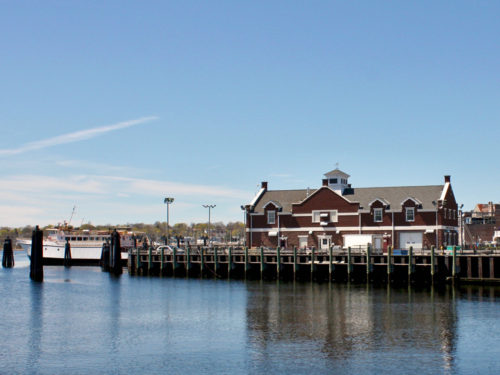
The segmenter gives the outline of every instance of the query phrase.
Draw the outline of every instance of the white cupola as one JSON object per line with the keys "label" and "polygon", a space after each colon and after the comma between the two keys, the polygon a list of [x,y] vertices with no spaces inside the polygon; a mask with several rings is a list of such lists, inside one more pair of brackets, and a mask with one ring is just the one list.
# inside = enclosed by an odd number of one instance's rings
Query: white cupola
{"label": "white cupola", "polygon": [[349,187],[348,184],[348,179],[350,176],[337,168],[337,169],[331,171],[325,174],[324,175],[327,180],[327,186],[329,187],[341,195],[343,194],[345,189]]}

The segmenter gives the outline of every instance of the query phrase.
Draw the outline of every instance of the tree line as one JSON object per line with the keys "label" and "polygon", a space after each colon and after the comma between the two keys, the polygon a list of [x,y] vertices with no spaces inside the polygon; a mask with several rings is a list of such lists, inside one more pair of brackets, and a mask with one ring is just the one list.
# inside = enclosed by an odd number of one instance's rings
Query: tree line
{"label": "tree line", "polygon": [[[81,225],[78,230],[103,231],[126,228],[133,232],[147,236],[151,241],[164,242],[168,231],[170,238],[188,238],[194,241],[208,237],[208,223],[178,223],[169,226],[167,232],[167,223],[158,221],[153,224],[136,223],[121,225],[93,225],[90,223]],[[210,223],[210,234],[213,239],[223,242],[243,241],[244,236],[244,224],[240,222],[230,222],[226,224],[222,222]],[[16,228],[4,227],[0,227],[0,238],[1,244],[8,237],[15,240],[17,238],[30,238],[35,227],[29,226]],[[52,224],[39,229],[55,228]]]}

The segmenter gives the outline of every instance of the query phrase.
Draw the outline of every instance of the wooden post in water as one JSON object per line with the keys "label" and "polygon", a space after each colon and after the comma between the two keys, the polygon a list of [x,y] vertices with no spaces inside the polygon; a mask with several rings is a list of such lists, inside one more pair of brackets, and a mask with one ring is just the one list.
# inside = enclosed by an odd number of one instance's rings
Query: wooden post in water
{"label": "wooden post in water", "polygon": [[280,278],[281,260],[280,245],[279,247],[278,245],[277,250],[277,265],[276,267],[277,277],[278,281]]}
{"label": "wooden post in water", "polygon": [[202,278],[205,270],[205,259],[204,248],[202,247],[200,251],[200,257],[201,255],[200,262],[200,275]]}
{"label": "wooden post in water", "polygon": [[371,262],[371,245],[369,244],[367,244],[366,261],[366,281],[367,283],[370,282],[372,269]]}
{"label": "wooden post in water", "polygon": [[136,254],[137,252],[136,261],[136,273],[139,274],[139,271],[141,267],[140,250],[139,248],[136,248]]}
{"label": "wooden post in water", "polygon": [[260,271],[261,279],[263,279],[264,271],[264,250],[262,246],[260,248]]}
{"label": "wooden post in water", "polygon": [[174,277],[178,266],[177,261],[177,254],[176,247],[172,247],[172,252],[173,260],[172,264],[173,270],[173,275]]}
{"label": "wooden post in water", "polygon": [[109,272],[110,264],[110,246],[108,242],[106,242],[102,244],[100,264],[102,271],[107,272]]}
{"label": "wooden post in water", "polygon": [[386,260],[387,266],[387,280],[388,284],[390,284],[392,279],[393,268],[392,261],[392,246],[388,246],[387,251],[387,262]]}
{"label": "wooden post in water", "polygon": [[214,253],[214,276],[217,277],[217,272],[219,267],[218,264],[218,249],[216,245],[213,249]]}
{"label": "wooden post in water", "polygon": [[135,274],[133,258],[133,254],[131,249],[130,248],[128,252],[127,267],[128,273],[129,275],[133,275]]}
{"label": "wooden post in water", "polygon": [[43,231],[41,231],[37,225],[34,230],[32,236],[30,272],[30,277],[33,281],[42,282],[43,280]]}
{"label": "wooden post in water", "polygon": [[298,268],[297,259],[297,248],[298,247],[294,246],[293,251],[293,277],[294,281],[296,280],[296,276]]}
{"label": "wooden post in water", "polygon": [[123,272],[121,262],[121,255],[120,234],[115,230],[112,232],[111,237],[110,260],[110,272],[117,276]]}
{"label": "wooden post in water", "polygon": [[414,247],[410,246],[408,252],[408,281],[411,282],[412,282],[413,275],[414,271],[413,260],[413,248]]}
{"label": "wooden post in water", "polygon": [[69,241],[68,237],[66,240],[65,249],[64,259],[63,263],[64,267],[68,268],[71,267],[71,246],[69,242]]}
{"label": "wooden post in water", "polygon": [[186,276],[189,277],[189,275],[191,268],[191,255],[190,257],[191,249],[189,245],[186,248],[186,258],[185,262],[186,270]]}
{"label": "wooden post in water", "polygon": [[454,280],[457,276],[457,268],[456,261],[457,263],[456,250],[456,246],[453,246],[452,251],[452,277]]}
{"label": "wooden post in water", "polygon": [[329,281],[333,280],[332,279],[334,269],[333,260],[333,246],[330,246],[329,249]]}
{"label": "wooden post in water", "polygon": [[228,274],[228,278],[232,277],[231,276],[231,272],[233,267],[232,260],[232,247],[229,247],[228,250],[228,271],[227,269]]}
{"label": "wooden post in water", "polygon": [[351,247],[348,247],[347,261],[348,261],[347,267],[347,271],[348,281],[351,281],[352,262],[351,255]]}
{"label": "wooden post in water", "polygon": [[163,276],[164,270],[164,247],[161,247],[160,254],[160,276]]}
{"label": "wooden post in water", "polygon": [[246,280],[247,278],[247,273],[249,270],[249,268],[248,247],[245,247],[244,252],[244,274]]}
{"label": "wooden post in water", "polygon": [[431,282],[434,283],[435,273],[435,245],[431,246],[431,261],[430,270],[431,278]]}
{"label": "wooden post in water", "polygon": [[11,238],[7,237],[4,242],[3,250],[2,265],[3,268],[10,268],[14,267],[14,256],[12,247],[12,243]]}
{"label": "wooden post in water", "polygon": [[311,264],[310,273],[311,281],[313,280],[314,276],[315,262],[314,264],[315,254],[315,247],[313,246],[311,250]]}
{"label": "wooden post in water", "polygon": [[151,275],[152,269],[152,246],[149,246],[148,253],[148,275]]}

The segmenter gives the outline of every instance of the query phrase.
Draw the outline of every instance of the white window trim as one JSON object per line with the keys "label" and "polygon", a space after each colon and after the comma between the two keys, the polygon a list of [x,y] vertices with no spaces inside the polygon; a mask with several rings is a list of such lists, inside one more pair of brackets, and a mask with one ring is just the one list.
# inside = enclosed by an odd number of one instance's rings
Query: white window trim
{"label": "white window trim", "polygon": [[[276,211],[270,210],[271,211],[267,211],[267,223],[270,224],[275,224],[276,222]],[[271,221],[271,216],[270,216],[271,212],[273,214],[272,219]]]}
{"label": "white window trim", "polygon": [[[414,222],[415,220],[415,208],[413,207],[406,207],[405,216],[406,222]],[[411,220],[408,219],[408,213],[411,212],[413,213],[413,219]]]}
{"label": "white window trim", "polygon": [[[381,208],[374,208],[373,211],[374,222],[383,222],[383,209]],[[380,220],[377,220],[377,213],[380,213]]]}

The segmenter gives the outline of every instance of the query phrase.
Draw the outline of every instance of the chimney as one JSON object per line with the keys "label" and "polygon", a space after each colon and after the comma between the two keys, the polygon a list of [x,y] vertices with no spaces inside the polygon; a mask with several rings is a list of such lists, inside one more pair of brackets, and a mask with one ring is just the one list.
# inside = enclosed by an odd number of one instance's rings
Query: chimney
{"label": "chimney", "polygon": [[328,179],[323,179],[322,182],[322,186],[328,186]]}
{"label": "chimney", "polygon": [[267,190],[268,186],[268,182],[267,181],[263,181],[262,183],[261,181],[261,188]]}
{"label": "chimney", "polygon": [[445,183],[450,183],[451,178],[450,177],[449,175],[445,175],[444,177]]}

